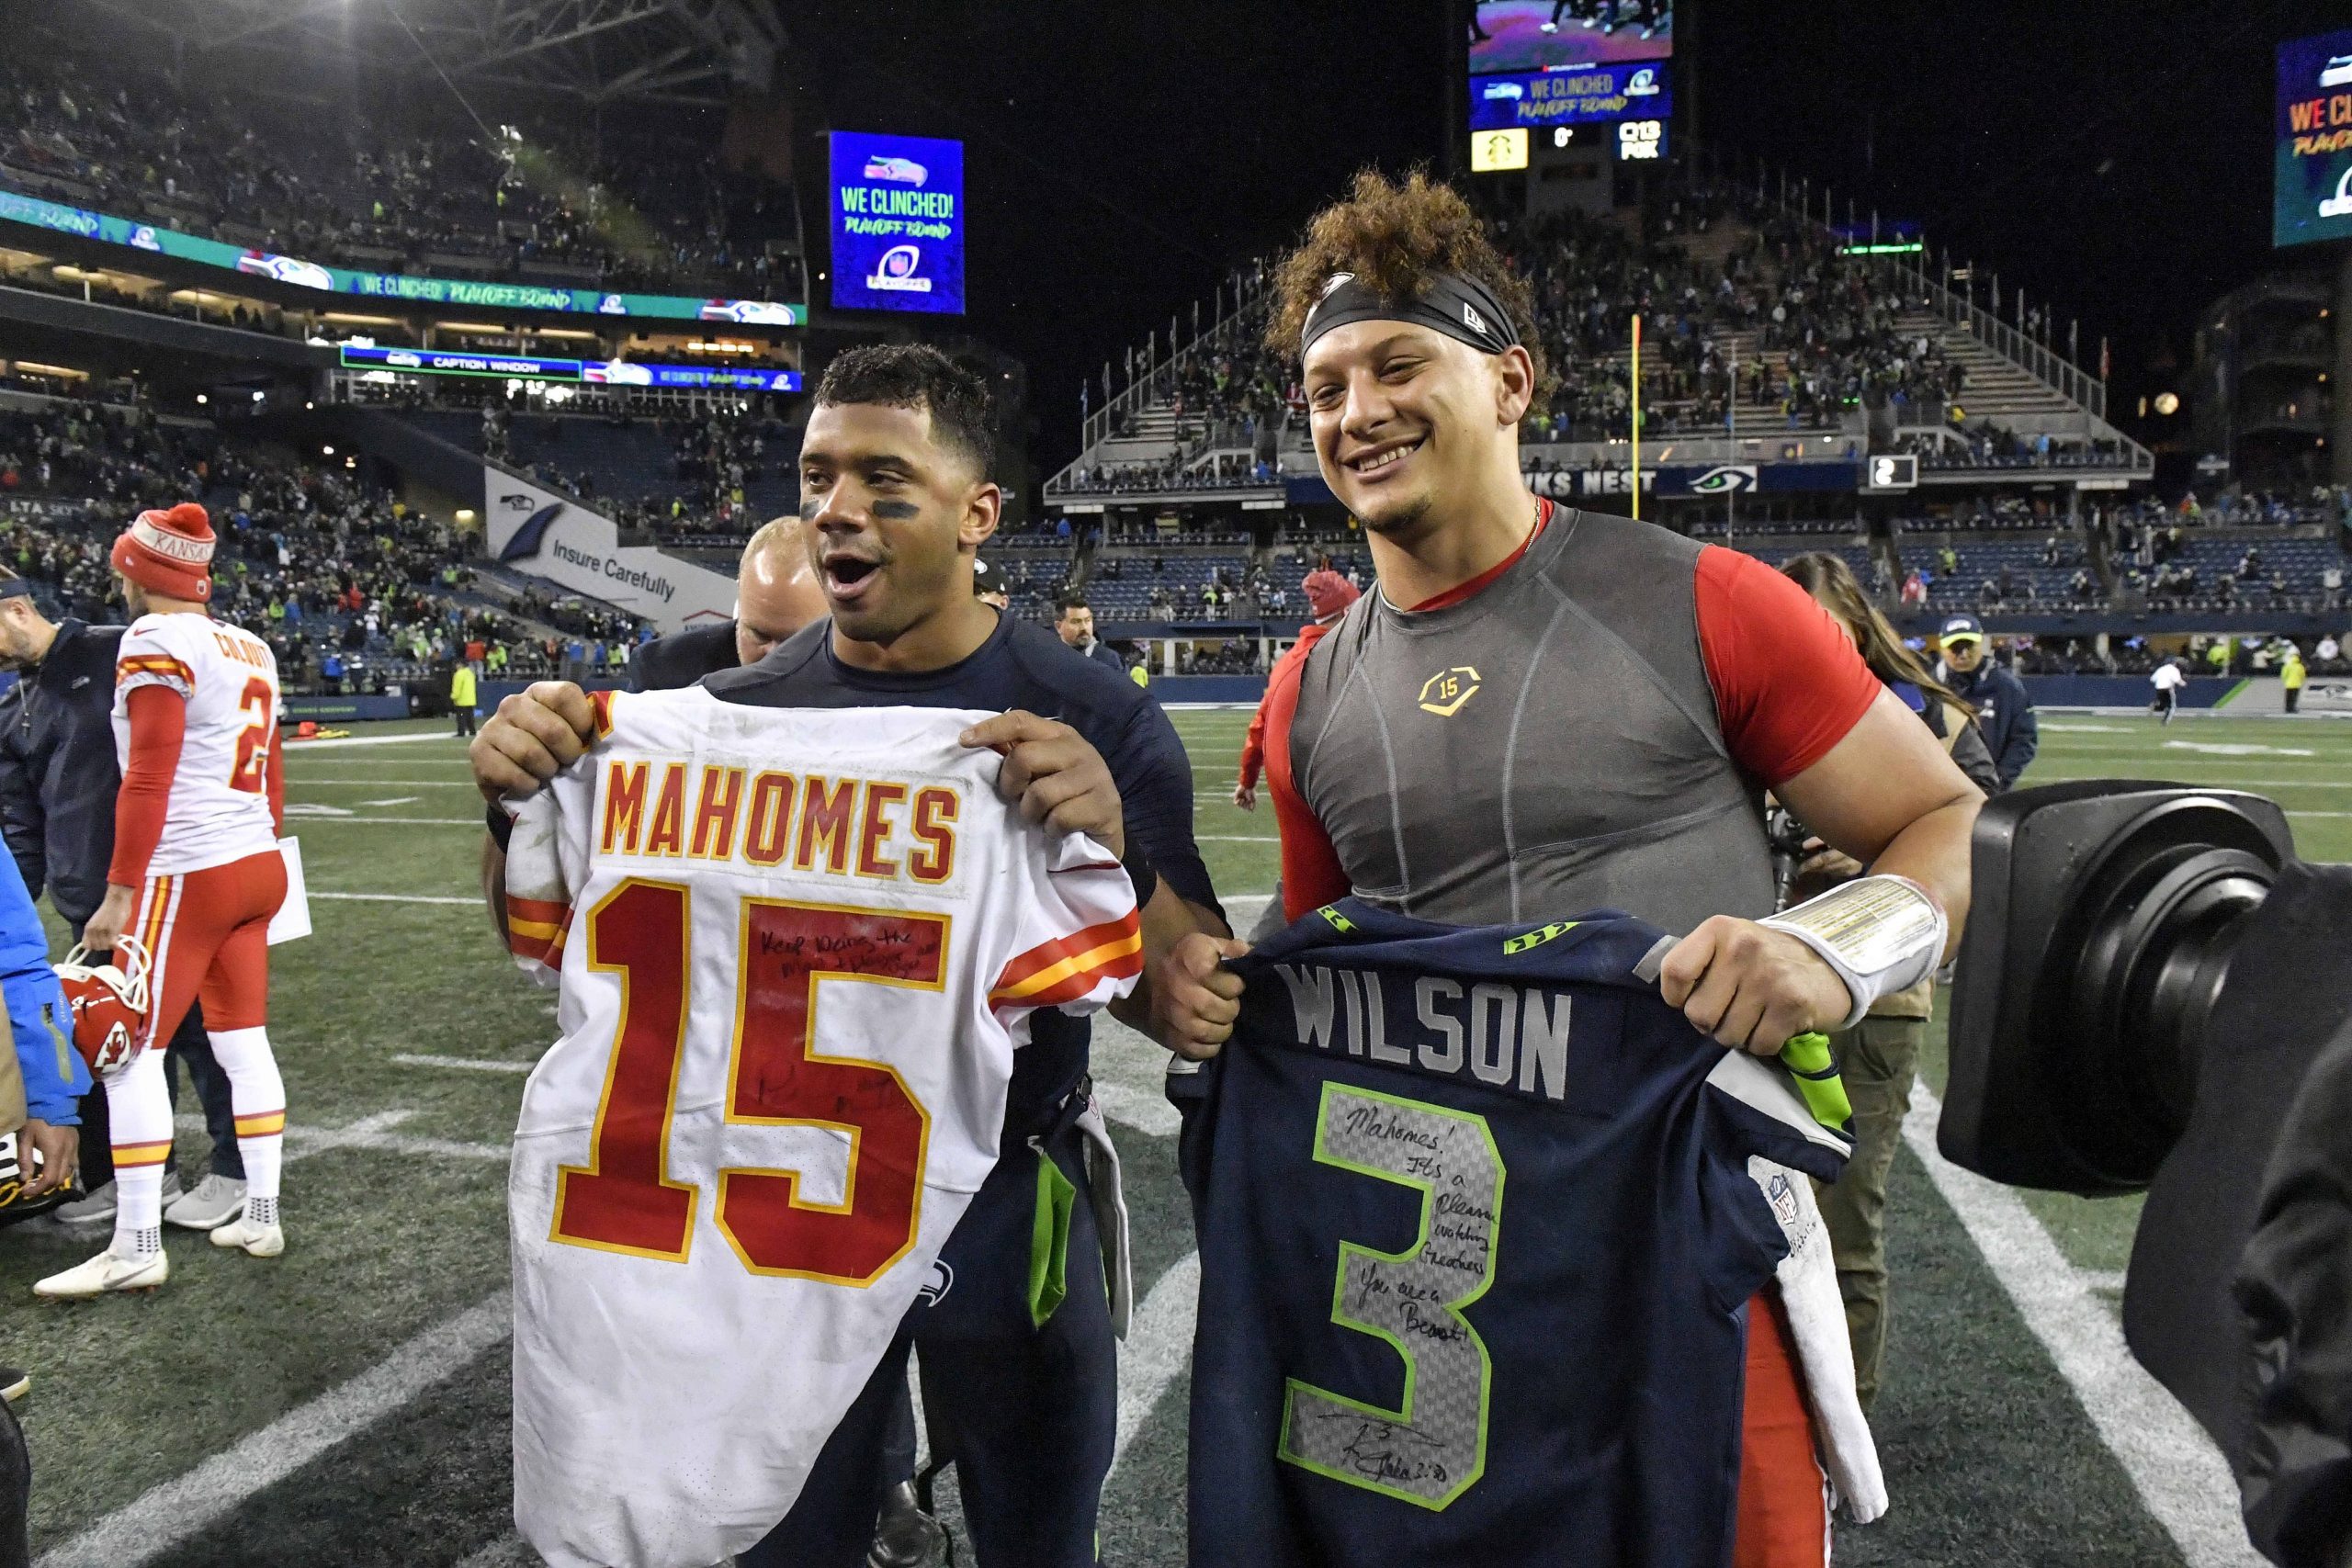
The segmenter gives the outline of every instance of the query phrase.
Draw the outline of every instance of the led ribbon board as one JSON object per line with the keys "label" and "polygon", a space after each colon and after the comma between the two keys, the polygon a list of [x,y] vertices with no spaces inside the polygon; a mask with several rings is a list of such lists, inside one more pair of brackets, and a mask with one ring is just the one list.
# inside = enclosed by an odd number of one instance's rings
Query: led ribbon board
{"label": "led ribbon board", "polygon": [[468,376],[595,385],[796,392],[802,389],[802,376],[798,370],[695,367],[618,361],[602,362],[521,355],[345,344],[338,351],[345,368],[408,374]]}
{"label": "led ribbon board", "polygon": [[0,191],[0,219],[332,294],[410,303],[707,321],[743,325],[799,326],[808,322],[804,306],[782,302],[604,291],[516,283],[439,278],[419,275],[359,272],[255,250],[6,191]]}

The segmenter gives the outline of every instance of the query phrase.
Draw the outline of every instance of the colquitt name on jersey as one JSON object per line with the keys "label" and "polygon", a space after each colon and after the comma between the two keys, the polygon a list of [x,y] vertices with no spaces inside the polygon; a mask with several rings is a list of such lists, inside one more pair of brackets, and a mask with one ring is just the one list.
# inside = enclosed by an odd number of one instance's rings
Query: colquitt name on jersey
{"label": "colquitt name on jersey", "polygon": [[1412,1017],[1392,1016],[1388,987],[1378,974],[1320,965],[1277,964],[1271,967],[1285,985],[1295,1014],[1296,1039],[1307,1046],[1444,1077],[1463,1077],[1555,1100],[1565,1100],[1572,998],[1553,989],[1425,975],[1411,978]]}
{"label": "colquitt name on jersey", "polygon": [[594,847],[601,855],[740,863],[751,867],[873,879],[899,879],[934,887],[952,879],[962,795],[949,783],[802,773],[700,761],[688,762],[612,757],[602,763]]}

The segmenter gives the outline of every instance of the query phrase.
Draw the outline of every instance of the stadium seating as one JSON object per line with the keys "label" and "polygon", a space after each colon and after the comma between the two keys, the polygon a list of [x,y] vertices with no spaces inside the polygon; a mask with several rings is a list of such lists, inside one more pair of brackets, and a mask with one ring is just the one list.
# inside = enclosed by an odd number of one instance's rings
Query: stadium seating
{"label": "stadium seating", "polygon": [[470,541],[359,484],[349,468],[311,465],[259,442],[229,439],[196,421],[161,422],[135,406],[42,401],[28,409],[0,411],[0,497],[39,513],[0,533],[0,560],[45,587],[61,610],[99,621],[115,615],[106,549],[133,510],[194,497],[208,507],[221,540],[216,558],[215,613],[262,636],[273,646],[288,692],[371,690],[435,675],[478,643],[488,672],[524,675],[605,669],[646,631],[638,619],[600,602],[549,593],[546,584],[479,563]]}
{"label": "stadium seating", "polygon": [[319,108],[256,95],[214,95],[183,89],[153,62],[83,52],[59,36],[0,62],[0,94],[15,111],[0,133],[0,186],[267,251],[378,271],[425,271],[563,285],[805,299],[796,206],[786,186],[720,166],[692,121],[639,107],[630,115],[625,155],[604,150],[580,119],[528,118],[493,128],[464,127],[398,98]]}
{"label": "stadium seating", "polygon": [[[1631,433],[1631,354],[1625,324],[1637,305],[1645,314],[1644,436],[1724,434],[1745,442],[1806,432],[1842,432],[1859,448],[1874,410],[1898,449],[1920,453],[1925,468],[2137,468],[2147,457],[2056,385],[1982,339],[1918,276],[1839,254],[1836,236],[1757,191],[1687,174],[1667,198],[1672,215],[1646,244],[1615,220],[1569,212],[1498,223],[1503,247],[1533,292],[1538,336],[1556,383],[1522,425],[1522,450],[1532,462],[1564,446],[1623,438]],[[1084,450],[1047,485],[1048,495],[1182,495],[1269,488],[1314,468],[1295,375],[1261,348],[1269,297],[1263,265],[1234,274],[1230,294],[1220,288],[1215,322],[1172,353],[1153,340],[1124,390],[1087,422]],[[2021,340],[2012,347],[2047,361],[2047,352]]]}

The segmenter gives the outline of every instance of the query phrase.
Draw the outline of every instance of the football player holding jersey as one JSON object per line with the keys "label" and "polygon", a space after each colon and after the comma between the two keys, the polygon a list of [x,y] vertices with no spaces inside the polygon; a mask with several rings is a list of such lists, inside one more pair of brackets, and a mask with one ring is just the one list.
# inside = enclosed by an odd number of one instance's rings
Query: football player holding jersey
{"label": "football player holding jersey", "polygon": [[113,725],[122,773],[107,895],[84,929],[84,946],[101,957],[128,935],[145,952],[151,1007],[136,1055],[107,1082],[119,1204],[112,1245],[95,1258],[35,1285],[41,1296],[82,1297],[162,1285],[170,1269],[162,1244],[161,1186],[174,1131],[161,1047],[200,995],[211,1045],[230,1081],[247,1186],[243,1212],[210,1233],[215,1245],[266,1258],[284,1250],[278,1204],[285,1093],[267,1036],[267,924],[286,895],[286,870],[276,842],[282,816],[277,664],[266,642],[208,614],[214,536],[203,507],[188,503],[141,513],[116,541],[110,557],[134,621],[119,646]]}
{"label": "football player holding jersey", "polygon": [[[1592,908],[1618,908],[1682,938],[1658,976],[1664,999],[1723,1044],[1771,1055],[1800,1032],[1838,1030],[1931,969],[1959,935],[1968,902],[1968,838],[1981,797],[1899,699],[1881,687],[1828,615],[1760,561],[1620,517],[1572,511],[1532,492],[1521,468],[1517,428],[1545,386],[1529,295],[1459,194],[1417,175],[1401,186],[1366,172],[1347,198],[1320,213],[1280,276],[1269,345],[1299,356],[1320,470],[1339,501],[1363,523],[1379,581],[1306,657],[1282,669],[1265,699],[1267,770],[1280,833],[1283,896],[1292,917],[1351,893],[1388,910],[1458,927],[1564,920]],[[1736,1557],[1737,1568],[1816,1568],[1827,1554],[1823,1472],[1779,1293],[1769,1286],[1747,1306],[1748,1349]],[[1759,797],[1764,788],[1872,873],[1777,918]],[[1226,994],[1176,1024],[1193,1050],[1211,1051],[1230,1032],[1241,981],[1216,969],[1240,944],[1186,938],[1170,964]]]}
{"label": "football player holding jersey", "polygon": [[[961,732],[960,744],[1001,753],[995,785],[1030,820],[1089,836],[1124,859],[1140,907],[1145,968],[1121,1015],[1148,1025],[1158,1015],[1158,966],[1179,934],[1226,930],[1193,837],[1191,767],[1166,714],[1109,665],[1080,659],[1042,628],[1005,617],[973,594],[972,560],[994,528],[1002,494],[989,478],[993,423],[985,382],[929,347],[873,346],[841,355],[819,386],[800,458],[802,513],[831,613],[749,667],[709,675],[703,690],[742,706],[839,710],[926,708],[996,714]],[[879,1494],[879,1454],[910,1344],[921,1349],[928,1416],[941,1452],[955,1456],[965,1517],[981,1568],[1089,1568],[1097,1561],[1096,1516],[1117,1429],[1115,1339],[1126,1304],[1114,1157],[1090,1092],[1086,1023],[1046,1010],[1036,1013],[1008,1084],[998,1160],[940,1253],[954,1283],[907,1313],[898,1338],[831,1435],[791,1510],[766,1540],[737,1555],[743,1568],[855,1568],[865,1561]],[[581,755],[595,732],[592,705],[577,689],[548,683],[506,701],[472,749],[477,781],[492,798],[530,794]],[[493,836],[510,826],[494,805]]]}

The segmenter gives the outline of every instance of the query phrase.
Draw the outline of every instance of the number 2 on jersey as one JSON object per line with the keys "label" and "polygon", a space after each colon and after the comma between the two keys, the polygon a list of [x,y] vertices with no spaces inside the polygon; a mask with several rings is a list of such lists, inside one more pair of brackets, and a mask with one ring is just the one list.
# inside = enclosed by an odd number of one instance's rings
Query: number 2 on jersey
{"label": "number 2 on jersey", "polygon": [[[742,904],[737,1010],[724,1109],[728,1125],[826,1127],[847,1135],[842,1201],[825,1204],[801,1195],[805,1171],[741,1168],[719,1169],[717,1224],[749,1270],[859,1285],[872,1282],[913,1245],[930,1120],[892,1067],[817,1052],[817,1008],[825,983],[857,982],[942,989],[949,920],[944,917],[746,897]],[[590,966],[623,976],[622,1015],[591,1141],[591,1165],[560,1168],[552,1240],[676,1262],[686,1258],[700,1190],[668,1179],[667,1154],[687,1022],[691,927],[685,886],[631,878],[603,898],[587,916]]]}
{"label": "number 2 on jersey", "polygon": [[248,680],[240,698],[239,711],[253,716],[240,733],[229,784],[232,788],[248,793],[266,794],[270,737],[276,723],[275,692],[269,682],[256,676]]}
{"label": "number 2 on jersey", "polygon": [[1483,1474],[1490,1399],[1490,1361],[1484,1342],[1462,1313],[1492,1284],[1505,1171],[1487,1122],[1475,1114],[1327,1081],[1317,1112],[1315,1159],[1419,1191],[1419,1234],[1412,1247],[1390,1255],[1342,1239],[1333,1301],[1333,1322],[1388,1342],[1404,1360],[1403,1397],[1394,1411],[1289,1378],[1279,1453],[1283,1460],[1331,1478],[1434,1510],[1443,1509]]}

